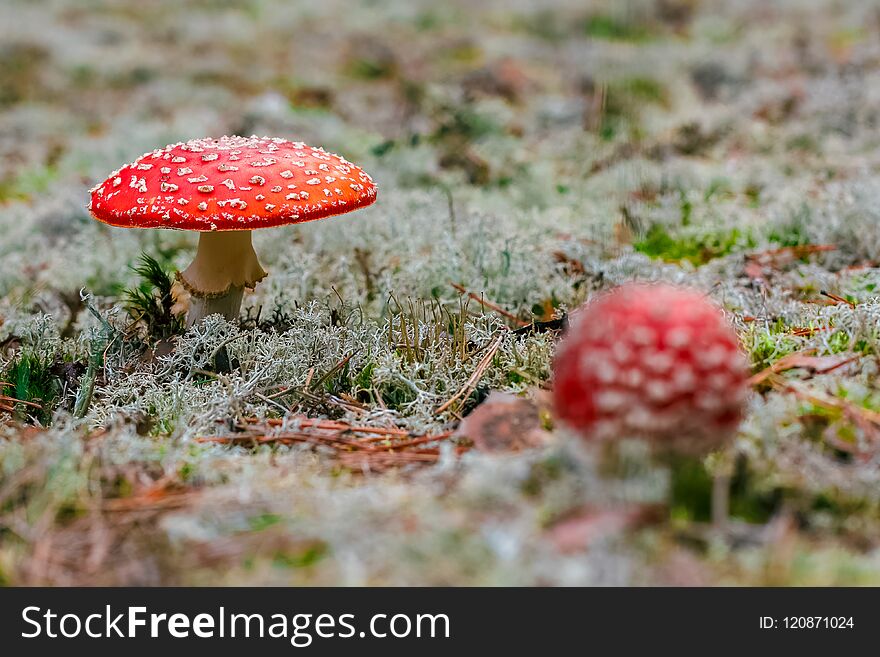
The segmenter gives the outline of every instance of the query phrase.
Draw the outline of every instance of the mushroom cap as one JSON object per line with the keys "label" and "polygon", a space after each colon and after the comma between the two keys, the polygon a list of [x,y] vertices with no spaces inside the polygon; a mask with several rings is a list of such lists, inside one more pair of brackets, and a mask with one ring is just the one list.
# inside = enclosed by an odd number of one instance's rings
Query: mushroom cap
{"label": "mushroom cap", "polygon": [[694,453],[716,447],[732,436],[740,422],[748,392],[746,360],[735,333],[720,310],[701,292],[664,284],[628,284],[600,296],[576,312],[568,332],[559,347],[554,360],[554,401],[557,415],[587,439],[644,438],[662,446]]}
{"label": "mushroom cap", "polygon": [[91,190],[90,211],[97,220],[119,227],[162,228],[202,231],[251,230],[309,221],[347,212],[372,204],[378,190],[369,174],[342,157],[299,142],[291,142],[281,138],[224,136],[218,139],[208,138],[173,144],[146,154],[121,168]]}

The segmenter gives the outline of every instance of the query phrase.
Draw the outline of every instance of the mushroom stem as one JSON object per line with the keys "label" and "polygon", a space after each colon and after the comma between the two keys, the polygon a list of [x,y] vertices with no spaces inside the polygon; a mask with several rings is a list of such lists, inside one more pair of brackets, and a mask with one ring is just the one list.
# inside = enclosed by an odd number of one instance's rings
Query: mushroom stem
{"label": "mushroom stem", "polygon": [[187,319],[187,327],[192,326],[208,315],[218,313],[231,321],[238,318],[244,287],[252,288],[267,275],[261,266],[252,245],[251,231],[216,231],[212,232],[201,232],[197,253],[192,263],[177,277],[192,297]]}
{"label": "mushroom stem", "polygon": [[187,313],[186,324],[188,329],[209,315],[219,314],[229,321],[238,319],[243,293],[243,287],[233,287],[225,294],[218,297],[201,297],[193,295],[190,301],[190,307]]}
{"label": "mushroom stem", "polygon": [[714,473],[712,480],[712,496],[711,507],[712,523],[716,529],[723,530],[727,525],[729,519],[730,509],[730,488],[731,482],[729,473]]}

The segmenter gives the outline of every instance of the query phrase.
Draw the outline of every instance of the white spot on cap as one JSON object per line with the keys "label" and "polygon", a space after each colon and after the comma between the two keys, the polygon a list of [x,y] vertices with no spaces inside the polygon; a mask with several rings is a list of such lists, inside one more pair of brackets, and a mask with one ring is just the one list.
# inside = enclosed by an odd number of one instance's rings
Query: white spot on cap
{"label": "white spot on cap", "polygon": [[228,204],[233,208],[244,210],[247,206],[246,202],[239,198],[217,201],[218,207],[224,207]]}
{"label": "white spot on cap", "polygon": [[645,386],[645,391],[649,399],[655,402],[663,403],[669,400],[672,396],[673,392],[668,382],[654,379],[656,380],[650,380]]}
{"label": "white spot on cap", "polygon": [[655,352],[644,355],[644,362],[647,368],[659,374],[664,374],[670,370],[674,364],[674,359],[672,355],[666,352],[660,351]]}
{"label": "white spot on cap", "polygon": [[607,358],[597,353],[594,357],[585,358],[582,362],[582,369],[588,373],[593,371],[597,379],[603,383],[610,383],[617,378],[618,368]]}
{"label": "white spot on cap", "polygon": [[615,342],[610,349],[613,356],[618,363],[623,363],[629,361],[633,353],[632,349],[629,346],[622,342]]}
{"label": "white spot on cap", "polygon": [[693,391],[696,383],[696,378],[692,369],[686,365],[679,365],[673,372],[670,378],[672,384],[679,392],[689,392]]}
{"label": "white spot on cap", "polygon": [[675,327],[668,331],[666,335],[666,344],[673,348],[682,348],[688,345],[691,340],[691,333],[689,329],[685,327]]}
{"label": "white spot on cap", "polygon": [[597,393],[595,397],[595,402],[597,407],[601,412],[608,413],[619,411],[628,405],[630,401],[628,394],[622,391],[613,389],[608,389]]}
{"label": "white spot on cap", "polygon": [[696,355],[697,359],[700,364],[706,368],[713,368],[722,364],[728,356],[728,350],[720,345],[715,345]]}
{"label": "white spot on cap", "polygon": [[633,326],[631,332],[631,339],[635,344],[645,346],[650,345],[655,343],[657,336],[654,330],[645,326]]}
{"label": "white spot on cap", "polygon": [[637,367],[633,367],[628,369],[622,373],[621,380],[623,383],[632,388],[639,388],[642,384],[644,380],[644,375],[641,369]]}
{"label": "white spot on cap", "polygon": [[204,193],[210,193],[214,191],[214,186],[212,185],[201,185],[197,187],[198,191]]}

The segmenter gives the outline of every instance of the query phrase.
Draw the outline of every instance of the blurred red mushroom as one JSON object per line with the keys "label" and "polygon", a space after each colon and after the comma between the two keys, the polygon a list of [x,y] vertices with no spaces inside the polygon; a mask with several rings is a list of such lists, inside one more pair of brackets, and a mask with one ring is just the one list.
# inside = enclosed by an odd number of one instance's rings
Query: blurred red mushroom
{"label": "blurred red mushroom", "polygon": [[194,261],[177,278],[192,297],[186,323],[189,327],[211,313],[219,313],[228,319],[238,318],[244,288],[252,288],[267,275],[261,266],[252,245],[251,230],[310,221],[348,212],[374,203],[377,187],[366,172],[339,156],[305,144],[277,138],[225,136],[218,139],[205,138],[174,144],[147,154],[116,171],[91,191],[90,211],[97,220],[115,226],[133,228],[165,228],[200,231],[199,247]]}
{"label": "blurred red mushroom", "polygon": [[748,391],[746,359],[740,349],[737,337],[719,309],[699,292],[665,284],[628,284],[601,296],[576,312],[554,361],[554,404],[557,415],[588,440],[643,438],[668,456],[672,451],[694,456],[724,446],[733,436],[742,417]]}
{"label": "blurred red mushroom", "polygon": [[748,388],[746,362],[739,348],[737,337],[718,309],[701,293],[669,285],[653,284],[628,284],[600,297],[577,312],[554,362],[554,384],[556,411],[560,417],[588,438],[640,437],[686,449],[722,444],[735,430],[741,418]]}

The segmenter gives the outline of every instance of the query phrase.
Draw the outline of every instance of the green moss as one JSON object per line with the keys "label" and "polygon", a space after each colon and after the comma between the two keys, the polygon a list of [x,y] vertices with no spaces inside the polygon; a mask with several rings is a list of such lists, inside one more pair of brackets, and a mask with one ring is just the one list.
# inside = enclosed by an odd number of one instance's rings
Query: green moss
{"label": "green moss", "polygon": [[17,414],[22,418],[30,416],[38,420],[41,424],[46,425],[50,423],[53,411],[58,402],[62,387],[60,379],[53,372],[52,363],[25,349],[20,356],[0,375],[0,380],[7,382],[10,386],[0,385],[0,393],[21,401],[39,405],[39,408],[21,403],[15,404]]}
{"label": "green moss", "polygon": [[596,39],[616,41],[642,42],[650,40],[656,36],[646,23],[631,21],[605,14],[593,14],[584,21],[584,33],[589,37]]}
{"label": "green moss", "polygon": [[315,543],[300,551],[292,551],[276,553],[273,558],[273,563],[277,566],[285,568],[305,568],[314,565],[327,556],[329,552],[327,545],[323,543]]}
{"label": "green moss", "polygon": [[828,346],[830,352],[835,354],[849,351],[851,346],[851,338],[845,331],[836,331],[828,338],[826,343]]}
{"label": "green moss", "polygon": [[644,76],[636,76],[624,80],[619,84],[619,88],[625,91],[633,97],[644,102],[650,103],[662,106],[668,106],[669,102],[669,97],[667,88],[659,81],[653,78]]}
{"label": "green moss", "polygon": [[281,521],[281,516],[271,513],[264,513],[257,516],[251,517],[248,522],[249,526],[252,531],[262,531],[277,524]]}
{"label": "green moss", "polygon": [[696,266],[702,265],[716,258],[724,256],[734,251],[755,246],[752,238],[738,229],[733,229],[728,232],[714,232],[674,236],[667,228],[660,224],[653,224],[644,237],[633,245],[635,250],[650,257],[668,262],[678,262],[687,261]]}
{"label": "green moss", "polygon": [[0,181],[0,202],[5,202],[19,200],[26,200],[46,193],[57,178],[58,174],[56,167],[52,166],[38,166],[23,170],[15,176]]}
{"label": "green moss", "polygon": [[150,336],[155,340],[165,339],[183,332],[184,328],[182,319],[171,312],[174,302],[171,291],[173,282],[171,274],[163,268],[155,258],[143,253],[138,263],[131,268],[142,278],[139,286],[125,291],[124,296],[125,307],[133,320],[144,323]]}
{"label": "green moss", "polygon": [[751,361],[755,372],[762,370],[783,356],[793,353],[802,347],[802,342],[789,333],[790,328],[780,319],[766,327],[756,326],[750,327],[743,340],[747,344]]}
{"label": "green moss", "polygon": [[438,125],[431,137],[433,141],[438,142],[451,139],[459,139],[469,142],[477,141],[493,134],[498,134],[502,132],[501,126],[492,118],[467,105],[459,106],[446,106],[439,109],[437,115],[437,121]]}
{"label": "green moss", "polygon": [[767,235],[768,242],[777,244],[782,247],[799,246],[812,243],[809,228],[812,219],[810,207],[804,204],[784,221],[771,227]]}

